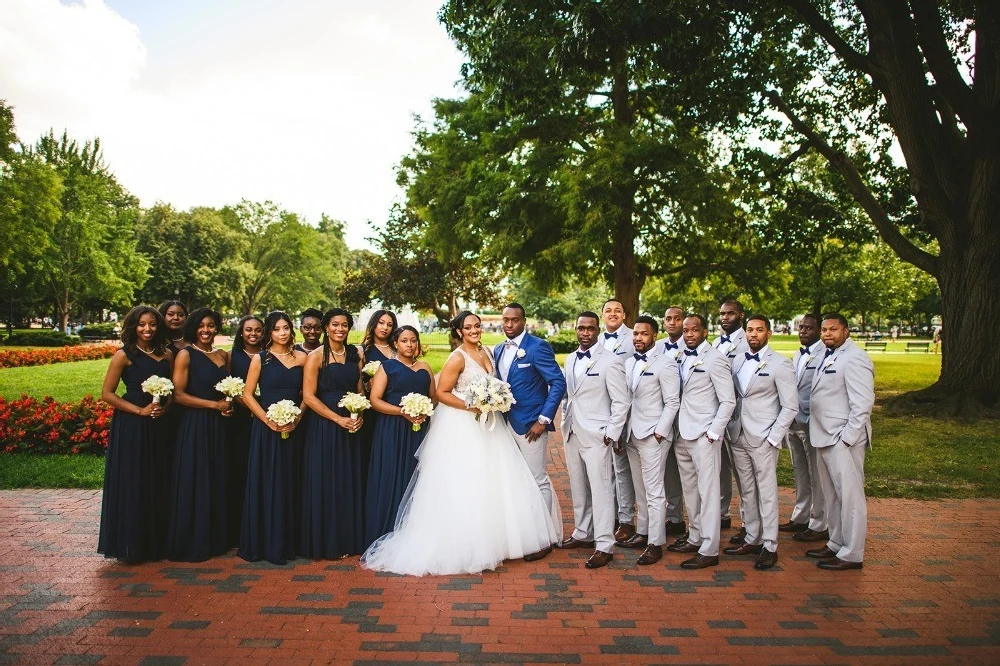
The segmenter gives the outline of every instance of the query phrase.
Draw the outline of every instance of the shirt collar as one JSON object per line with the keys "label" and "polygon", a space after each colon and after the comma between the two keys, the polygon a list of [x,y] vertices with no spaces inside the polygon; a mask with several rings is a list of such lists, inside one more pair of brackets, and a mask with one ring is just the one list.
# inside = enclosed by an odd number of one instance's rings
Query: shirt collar
{"label": "shirt collar", "polygon": [[510,340],[514,342],[519,349],[525,337],[527,331],[525,328],[519,335],[512,339],[508,338],[507,340]]}

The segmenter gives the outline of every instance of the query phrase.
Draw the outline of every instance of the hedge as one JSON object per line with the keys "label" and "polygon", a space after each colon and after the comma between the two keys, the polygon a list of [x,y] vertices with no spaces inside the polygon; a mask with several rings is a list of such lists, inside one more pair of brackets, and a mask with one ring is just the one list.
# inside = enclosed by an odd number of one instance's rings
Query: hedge
{"label": "hedge", "polygon": [[0,369],[5,368],[34,366],[58,363],[102,359],[111,357],[121,347],[111,344],[64,347],[60,349],[31,349],[27,350],[7,349],[0,348]]}
{"label": "hedge", "polygon": [[79,402],[59,403],[47,396],[41,401],[23,394],[18,400],[9,401],[0,396],[0,451],[5,453],[74,454],[94,454],[103,455],[108,445],[110,423],[113,410],[108,404],[87,395]]}

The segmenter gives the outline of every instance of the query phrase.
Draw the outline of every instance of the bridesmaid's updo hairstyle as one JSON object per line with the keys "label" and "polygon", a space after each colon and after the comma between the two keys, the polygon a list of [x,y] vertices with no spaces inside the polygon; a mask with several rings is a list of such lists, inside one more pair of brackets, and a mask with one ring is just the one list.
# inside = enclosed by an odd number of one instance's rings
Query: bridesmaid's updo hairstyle
{"label": "bridesmaid's updo hairstyle", "polygon": [[[257,315],[246,315],[239,320],[233,342],[233,346],[232,348],[234,352],[240,352],[245,350],[245,342],[243,338],[243,330],[244,326],[248,321],[255,320],[261,324],[262,330],[264,327],[264,323]],[[263,340],[261,342],[263,345]]]}
{"label": "bridesmaid's updo hairstyle", "polygon": [[162,356],[165,352],[168,341],[168,335],[165,321],[161,313],[153,307],[145,305],[139,305],[130,310],[123,320],[120,339],[125,349],[131,353],[139,353],[136,345],[138,338],[137,329],[141,317],[145,314],[152,314],[156,320],[156,330],[151,341],[153,353],[158,356]]}
{"label": "bridesmaid's updo hairstyle", "polygon": [[419,331],[413,325],[404,325],[394,329],[389,339],[389,343],[394,351],[398,351],[397,346],[398,339],[402,333],[407,331],[411,332],[416,336],[418,347],[416,357],[419,357],[423,355],[424,351],[421,344]]}
{"label": "bridesmaid's updo hairstyle", "polygon": [[[321,323],[321,327],[323,331],[323,354],[322,367],[327,367],[329,363],[329,358],[331,351],[329,343],[329,336],[327,332],[327,327],[333,318],[337,316],[342,316],[346,317],[349,329],[353,329],[354,325],[353,317],[350,312],[342,308],[334,307],[322,315]],[[360,364],[361,356],[356,346],[352,344],[347,344],[345,339],[345,364]]]}
{"label": "bridesmaid's updo hairstyle", "polygon": [[188,315],[188,311],[186,306],[181,300],[168,300],[161,304],[158,309],[159,314],[164,317],[169,309],[174,306],[179,306],[183,311],[186,318]]}
{"label": "bridesmaid's updo hairstyle", "polygon": [[217,334],[222,334],[222,323],[220,313],[207,307],[195,309],[187,318],[184,323],[183,334],[184,340],[193,344],[196,340],[198,329],[201,325],[202,320],[209,317],[212,318],[215,324]]}
{"label": "bridesmaid's updo hairstyle", "polygon": [[366,351],[370,349],[375,343],[374,330],[378,324],[379,320],[385,315],[389,315],[392,322],[392,331],[390,331],[390,337],[394,331],[398,328],[398,322],[395,313],[390,310],[384,309],[378,309],[371,316],[366,327],[361,346]]}
{"label": "bridesmaid's updo hairstyle", "polygon": [[263,349],[268,352],[264,357],[263,362],[268,363],[272,357],[270,350],[272,343],[272,339],[271,335],[277,324],[282,320],[288,323],[290,333],[289,344],[292,345],[295,341],[295,330],[294,325],[288,314],[282,311],[272,311],[266,315],[264,322],[263,339]]}
{"label": "bridesmaid's updo hairstyle", "polygon": [[471,311],[463,310],[451,321],[449,325],[451,338],[462,341],[461,331],[465,321],[470,315],[482,321],[480,317]]}

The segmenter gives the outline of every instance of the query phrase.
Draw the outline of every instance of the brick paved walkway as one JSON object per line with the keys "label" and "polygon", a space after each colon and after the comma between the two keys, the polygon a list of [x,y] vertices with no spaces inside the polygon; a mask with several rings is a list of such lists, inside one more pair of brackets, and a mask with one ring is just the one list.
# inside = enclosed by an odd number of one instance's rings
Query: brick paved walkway
{"label": "brick paved walkway", "polygon": [[[751,558],[724,557],[718,568],[688,573],[677,566],[683,556],[670,554],[654,567],[635,566],[636,553],[619,551],[611,566],[594,572],[584,568],[585,551],[559,551],[538,563],[510,562],[499,571],[473,576],[415,578],[376,574],[359,568],[357,557],[334,562],[298,561],[283,567],[248,563],[231,555],[195,565],[164,562],[125,567],[95,554],[100,504],[99,491],[0,491],[0,664],[194,664],[236,661],[241,664],[452,662],[494,663],[971,664],[1000,663],[1000,501],[871,501],[867,559],[863,571],[823,572],[802,555],[806,547],[782,537],[779,566],[770,572],[754,571]],[[559,447],[553,447],[555,478],[569,525],[568,485]],[[790,493],[784,490],[782,516],[788,516]]]}

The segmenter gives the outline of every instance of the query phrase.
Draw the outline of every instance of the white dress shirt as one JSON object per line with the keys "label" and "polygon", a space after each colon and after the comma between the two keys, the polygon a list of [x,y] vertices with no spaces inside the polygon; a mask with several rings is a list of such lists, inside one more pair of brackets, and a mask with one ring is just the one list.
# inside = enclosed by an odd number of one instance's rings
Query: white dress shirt
{"label": "white dress shirt", "polygon": [[526,331],[522,331],[519,335],[514,338],[506,340],[503,344],[504,348],[499,358],[498,367],[500,378],[506,381],[511,366],[516,356],[517,351],[524,338]]}
{"label": "white dress shirt", "polygon": [[[741,392],[745,393],[750,380],[756,372],[759,366],[759,361],[752,359],[746,359],[742,365],[737,375]],[[756,354],[759,358],[768,351],[768,345],[757,351]]]}

